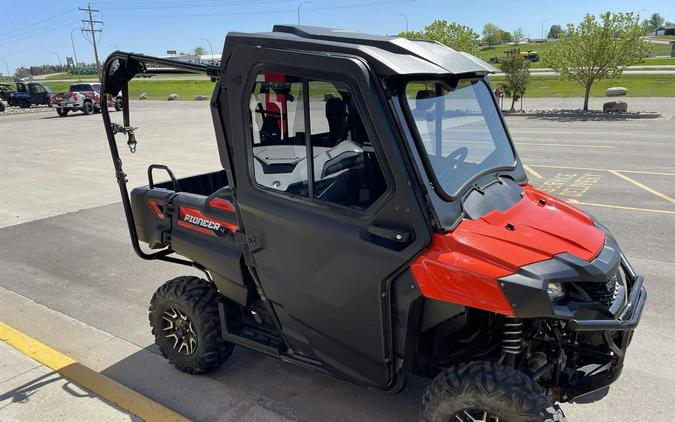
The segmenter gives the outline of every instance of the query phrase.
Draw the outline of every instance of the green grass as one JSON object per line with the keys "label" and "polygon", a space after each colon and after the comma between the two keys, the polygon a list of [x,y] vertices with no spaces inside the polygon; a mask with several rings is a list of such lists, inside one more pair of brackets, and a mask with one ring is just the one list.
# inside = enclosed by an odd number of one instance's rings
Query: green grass
{"label": "green grass", "polygon": [[[591,97],[604,97],[607,88],[614,86],[620,86],[628,88],[628,96],[641,97],[675,97],[675,75],[625,75],[613,80],[602,80],[594,83],[591,89]],[[585,94],[583,87],[577,82],[560,79],[556,77],[532,76],[527,92],[524,96],[529,98],[544,97],[581,97]],[[492,84],[497,88],[503,77],[491,77]]]}
{"label": "green grass", "polygon": [[670,56],[671,54],[672,49],[671,45],[667,44],[653,44],[653,55],[656,56]]}
{"label": "green grass", "polygon": [[[505,52],[518,47],[522,52],[531,51],[537,51],[540,55],[554,46],[556,42],[545,42],[543,43],[527,43],[516,45],[511,44],[491,46],[493,47],[482,46],[478,54],[478,57],[486,61],[493,57],[498,57],[502,59],[507,58]],[[531,64],[532,69],[533,68],[545,67],[541,61]]]}
{"label": "green grass", "polygon": [[65,73],[60,73],[47,76],[44,80],[48,81],[49,80],[74,80],[76,81],[81,78],[82,80],[89,79],[96,79],[98,75],[94,74],[85,74],[79,75],[70,73],[69,71]]}
{"label": "green grass", "polygon": [[675,65],[675,58],[671,57],[672,58],[648,58],[646,59],[642,62],[636,65],[644,66],[647,65],[649,66],[668,65]]}
{"label": "green grass", "polygon": [[[130,81],[130,98],[135,101],[142,92],[148,93],[149,99],[158,100],[166,100],[169,94],[176,93],[181,100],[193,100],[196,95],[203,95],[210,97],[214,88],[214,83],[203,80],[168,81],[164,80],[136,80]],[[605,80],[596,82],[592,87],[591,96],[598,97],[603,97],[607,88],[613,86],[623,86],[629,89],[628,96],[660,96],[675,97],[675,75],[625,75],[614,80]],[[583,97],[583,87],[574,81],[562,80],[556,77],[537,76],[533,74],[526,97]],[[66,82],[47,82],[48,85],[53,92],[62,92],[68,90],[70,83]],[[318,98],[323,96],[325,90],[317,89],[311,92],[313,98]],[[496,88],[503,77],[492,77],[493,84]]]}
{"label": "green grass", "polygon": [[[520,44],[518,46],[510,44],[504,45],[498,45],[490,47],[485,46],[481,47],[477,57],[489,62],[490,58],[497,57],[503,59],[507,57],[505,52],[519,47],[522,52],[529,51],[534,51],[538,52],[540,56],[555,45],[554,41],[549,42]],[[653,56],[671,56],[671,46],[666,44],[653,44],[654,49],[653,52]],[[547,67],[545,63],[541,61],[531,64],[531,68],[538,68]],[[675,58],[673,62],[655,63],[650,62],[648,63],[639,63],[642,64],[675,64]],[[663,36],[656,39],[665,39]],[[497,64],[494,66],[498,67],[501,66]]]}
{"label": "green grass", "polygon": [[[208,80],[186,80],[178,81],[156,80],[143,80],[135,79],[129,82],[130,99],[137,99],[140,94],[144,92],[148,94],[148,99],[157,100],[166,100],[169,94],[178,94],[180,100],[193,100],[196,95],[204,95],[210,98],[214,88],[215,84]],[[52,92],[60,92],[67,91],[70,85],[70,82],[46,82]]]}

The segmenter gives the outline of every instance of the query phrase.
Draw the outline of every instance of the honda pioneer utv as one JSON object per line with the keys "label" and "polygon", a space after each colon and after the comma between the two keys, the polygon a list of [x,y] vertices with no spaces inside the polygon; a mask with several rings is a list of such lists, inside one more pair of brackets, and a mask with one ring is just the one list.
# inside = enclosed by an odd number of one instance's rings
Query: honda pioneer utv
{"label": "honda pioneer utv", "polygon": [[[421,419],[431,421],[555,421],[565,419],[557,405],[606,387],[619,377],[627,349],[647,299],[642,277],[636,274],[609,231],[589,215],[530,185],[496,102],[487,75],[496,69],[479,59],[436,43],[301,26],[275,26],[272,33],[229,33],[226,38],[220,67],[203,66],[117,51],[106,60],[103,76],[103,93],[123,96],[123,123],[113,123],[106,107],[102,114],[134,250],[141,258],[187,265],[203,271],[205,277],[182,276],[166,282],[152,297],[148,316],[158,347],[175,367],[189,373],[205,373],[220,367],[236,345],[366,386],[390,392],[400,392],[411,373],[434,379],[422,398]],[[148,185],[128,191],[115,135],[125,135],[132,153],[138,144],[129,117],[127,82],[146,69],[146,63],[205,73],[217,82],[210,103],[222,170],[178,179],[168,167],[155,163],[148,168]],[[158,170],[168,173],[169,181],[156,183],[153,178]],[[141,241],[156,252],[143,251]]]}

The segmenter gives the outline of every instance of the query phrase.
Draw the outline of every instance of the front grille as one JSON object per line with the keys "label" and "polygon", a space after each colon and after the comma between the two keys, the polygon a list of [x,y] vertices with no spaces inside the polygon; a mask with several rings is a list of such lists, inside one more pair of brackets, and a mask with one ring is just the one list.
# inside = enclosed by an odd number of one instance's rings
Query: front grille
{"label": "front grille", "polygon": [[617,297],[621,283],[621,275],[619,270],[610,279],[610,280],[604,283],[600,283],[582,282],[577,284],[590,296],[591,300],[596,301],[608,308],[613,304]]}

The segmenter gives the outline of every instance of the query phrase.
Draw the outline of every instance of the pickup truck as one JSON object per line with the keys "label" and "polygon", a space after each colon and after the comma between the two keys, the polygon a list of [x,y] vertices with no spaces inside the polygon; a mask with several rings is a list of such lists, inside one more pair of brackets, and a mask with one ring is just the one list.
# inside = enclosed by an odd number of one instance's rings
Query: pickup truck
{"label": "pickup truck", "polygon": [[8,104],[11,106],[17,106],[21,108],[27,108],[33,105],[50,105],[50,101],[53,94],[52,94],[47,85],[37,82],[16,82],[16,92],[11,92],[9,95]]}
{"label": "pickup truck", "polygon": [[[57,113],[61,117],[65,117],[71,111],[82,111],[86,116],[101,111],[101,96],[100,91],[101,87],[100,83],[78,83],[70,86],[69,92],[55,94],[51,100],[51,106],[55,108]],[[120,95],[114,97],[111,95],[107,95],[107,107],[114,106],[117,111],[122,110],[122,99]]]}

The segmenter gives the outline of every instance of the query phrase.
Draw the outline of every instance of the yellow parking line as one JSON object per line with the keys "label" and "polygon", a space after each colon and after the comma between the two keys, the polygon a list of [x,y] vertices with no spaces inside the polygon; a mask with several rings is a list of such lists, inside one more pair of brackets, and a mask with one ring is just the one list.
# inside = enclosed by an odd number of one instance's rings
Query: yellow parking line
{"label": "yellow parking line", "polygon": [[609,172],[637,186],[663,199],[672,203],[675,203],[675,199],[674,199],[667,195],[657,191],[641,183],[622,174],[615,170],[609,170]]}
{"label": "yellow parking line", "polygon": [[543,176],[529,166],[524,164],[523,165],[523,166],[525,170],[536,178],[541,179],[543,178]]}
{"label": "yellow parking line", "polygon": [[601,207],[626,210],[658,213],[671,214],[675,214],[675,211],[661,210],[644,208],[640,208],[623,206],[616,205],[606,204],[593,203],[583,202],[573,199],[567,199],[568,202],[577,205],[581,205]]}
{"label": "yellow parking line", "polygon": [[0,321],[0,339],[20,352],[57,372],[65,378],[89,390],[98,396],[103,398],[123,409],[146,421],[188,421],[190,420],[141,394],[87,367],[11,327]]}
{"label": "yellow parking line", "polygon": [[[595,168],[583,167],[563,166],[553,165],[544,165],[530,164],[531,167],[562,169],[580,170],[587,171],[604,171],[608,172],[612,169]],[[675,173],[656,172],[646,171],[627,170],[623,170],[615,169],[615,171],[619,171],[623,173],[645,174],[650,175],[671,176],[675,176]]]}

